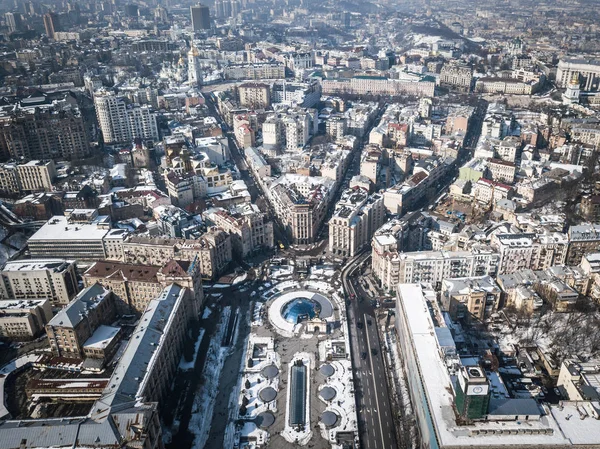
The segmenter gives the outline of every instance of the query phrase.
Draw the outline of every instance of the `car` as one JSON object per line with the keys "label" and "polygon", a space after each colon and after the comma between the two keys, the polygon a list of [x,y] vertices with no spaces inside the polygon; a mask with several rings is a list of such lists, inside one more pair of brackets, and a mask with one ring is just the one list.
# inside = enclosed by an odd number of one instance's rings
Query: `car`
{"label": "car", "polygon": [[378,353],[377,349],[373,348],[371,350],[372,355],[374,355],[374,356],[378,354]]}
{"label": "car", "polygon": [[371,326],[372,324],[372,320],[370,319],[367,320],[367,325]]}
{"label": "car", "polygon": [[554,392],[557,396],[561,397],[562,395],[560,390],[557,386],[555,389],[554,387]]}
{"label": "car", "polygon": [[356,322],[358,323],[356,324],[359,329],[362,329],[364,327],[363,323],[359,321],[360,322]]}
{"label": "car", "polygon": [[362,352],[361,357],[364,361],[367,357],[367,353],[366,352]]}

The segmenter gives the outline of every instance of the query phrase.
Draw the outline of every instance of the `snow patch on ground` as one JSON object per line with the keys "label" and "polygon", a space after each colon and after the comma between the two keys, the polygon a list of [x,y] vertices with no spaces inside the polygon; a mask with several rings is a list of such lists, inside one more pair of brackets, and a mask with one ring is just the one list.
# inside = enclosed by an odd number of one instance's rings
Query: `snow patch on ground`
{"label": "snow patch on ground", "polygon": [[216,328],[217,330],[212,337],[202,375],[203,383],[195,395],[189,427],[189,431],[194,435],[193,449],[202,449],[205,445],[208,438],[217,395],[220,376],[225,360],[231,348],[220,346],[223,339],[231,313],[231,308],[227,307],[223,309],[219,323]]}
{"label": "snow patch on ground", "polygon": [[244,274],[237,277],[233,280],[232,285],[238,284],[245,281],[247,278],[247,273],[244,273]]}
{"label": "snow patch on ground", "polygon": [[187,362],[182,354],[182,356],[179,365],[179,369],[183,371],[188,371],[192,370],[195,366],[199,350],[205,331],[206,330],[201,328],[199,331],[198,337],[195,342],[194,349],[193,357],[191,361]]}

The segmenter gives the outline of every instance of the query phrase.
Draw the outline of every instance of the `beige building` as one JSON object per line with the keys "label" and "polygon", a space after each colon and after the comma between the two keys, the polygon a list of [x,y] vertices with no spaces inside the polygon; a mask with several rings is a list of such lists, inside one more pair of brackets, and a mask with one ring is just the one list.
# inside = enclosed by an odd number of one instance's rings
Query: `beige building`
{"label": "beige building", "polygon": [[496,312],[499,306],[501,294],[501,290],[493,279],[489,276],[448,279],[442,281],[441,299],[441,303],[443,310],[448,311],[450,316],[454,320],[458,320],[462,319],[479,321],[482,322],[486,317],[490,317],[492,313]]}
{"label": "beige building", "polygon": [[24,164],[17,166],[17,171],[21,188],[24,192],[51,191],[53,190],[52,183],[57,174],[53,160],[44,161],[34,160]]}
{"label": "beige building", "polygon": [[35,338],[43,331],[46,324],[52,317],[52,312],[49,300],[45,299],[19,300],[0,300],[0,336],[7,339],[16,340],[23,340]]}
{"label": "beige building", "polygon": [[258,125],[257,116],[254,114],[240,114],[233,117],[233,128],[236,141],[239,147],[243,149],[255,146],[255,136]]}
{"label": "beige building", "polygon": [[511,95],[531,95],[539,89],[540,85],[540,81],[521,81],[515,78],[502,78],[484,77],[478,79],[476,83],[475,90],[478,93],[504,94]]}
{"label": "beige building", "polygon": [[463,91],[470,92],[473,78],[473,70],[469,67],[450,64],[445,64],[441,69],[439,81],[441,85],[455,87]]}
{"label": "beige building", "polygon": [[230,80],[251,80],[274,79],[285,79],[285,66],[280,63],[254,63],[252,64],[231,64],[225,67],[223,71],[224,78]]}
{"label": "beige building", "polygon": [[516,173],[516,168],[515,164],[511,162],[498,159],[492,159],[488,162],[487,167],[493,181],[496,181],[511,184],[514,182]]}
{"label": "beige building", "polygon": [[117,307],[115,297],[112,292],[97,283],[83,290],[64,308],[59,311],[46,325],[46,331],[52,352],[56,357],[77,358],[82,358],[84,354],[83,346],[101,324],[108,325],[113,322],[116,315]]}
{"label": "beige building", "polygon": [[557,383],[557,387],[566,394],[569,400],[574,401],[583,401],[596,400],[600,394],[600,360],[596,359],[591,359],[587,361],[566,360],[562,363],[559,374]]}
{"label": "beige building", "polygon": [[356,186],[344,191],[336,206],[335,212],[329,222],[329,250],[334,256],[353,257],[369,244],[374,233],[385,222],[385,211],[382,195],[378,194],[369,195],[369,191]]}
{"label": "beige building", "polygon": [[239,102],[242,107],[246,107],[254,109],[268,109],[271,105],[271,89],[268,84],[260,83],[245,83],[238,86],[238,90]]}
{"label": "beige building", "polygon": [[209,223],[222,229],[231,235],[232,249],[243,258],[258,250],[265,248],[271,248],[274,246],[273,223],[267,220],[265,214],[261,212],[255,204],[243,204],[227,211],[222,208],[213,208],[209,209],[203,213],[204,219]]}
{"label": "beige building", "polygon": [[2,281],[0,288],[0,299],[48,299],[54,307],[67,305],[79,290],[77,280],[76,267],[75,262],[57,259],[31,259],[27,260],[8,261],[2,268],[0,274]]}
{"label": "beige building", "polygon": [[130,237],[122,243],[122,252],[119,260],[129,263],[157,266],[162,266],[166,260],[175,259],[175,260],[192,261],[198,258],[199,267],[204,279],[213,279],[223,272],[232,259],[232,252],[231,235],[219,228],[211,228],[199,239],[193,240],[170,238],[135,236]]}
{"label": "beige building", "polygon": [[203,305],[203,295],[201,275],[197,260],[191,261],[179,261],[171,260],[160,267],[156,266],[140,265],[109,261],[100,261],[91,266],[83,275],[84,287],[92,286],[97,283],[111,290],[120,300],[129,305],[132,310],[142,314],[150,302],[161,294],[164,288],[173,283],[189,289],[194,296],[199,307]]}
{"label": "beige building", "polygon": [[273,184],[269,185],[266,191],[278,217],[282,222],[288,233],[295,243],[304,244],[313,243],[320,227],[325,217],[335,184],[332,180],[322,177],[316,177],[287,174],[277,179]]}

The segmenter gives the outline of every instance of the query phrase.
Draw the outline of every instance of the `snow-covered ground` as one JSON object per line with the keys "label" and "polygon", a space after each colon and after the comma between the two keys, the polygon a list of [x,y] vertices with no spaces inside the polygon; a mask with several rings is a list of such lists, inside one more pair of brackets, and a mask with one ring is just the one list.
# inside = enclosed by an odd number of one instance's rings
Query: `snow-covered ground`
{"label": "snow-covered ground", "polygon": [[238,276],[233,280],[232,285],[238,284],[245,281],[247,278],[247,273],[245,273],[239,276]]}
{"label": "snow-covered ground", "polygon": [[336,425],[329,429],[321,422],[319,422],[322,437],[330,442],[333,448],[337,448],[337,432],[357,432],[357,417],[354,394],[354,389],[352,369],[352,363],[348,360],[333,361],[329,363],[334,369],[334,374],[326,379],[326,384],[319,386],[319,392],[325,387],[333,388],[336,392],[334,399],[330,401],[326,401],[320,395],[318,399],[327,404],[326,411],[330,411],[336,414],[338,418]]}
{"label": "snow-covered ground", "polygon": [[[195,342],[194,349],[193,357],[191,361],[187,362],[182,354],[182,356],[179,365],[179,369],[183,371],[188,371],[193,369],[196,363],[200,345],[206,329],[200,328],[198,337]],[[208,308],[205,310],[209,310]]]}
{"label": "snow-covered ground", "polygon": [[217,330],[212,337],[202,375],[203,383],[199,391],[195,395],[189,427],[189,431],[194,435],[193,449],[202,449],[206,444],[213,415],[215,403],[218,392],[218,386],[221,372],[226,358],[230,350],[230,347],[222,347],[221,343],[227,328],[227,324],[231,313],[231,307],[224,307],[219,323],[216,328]]}
{"label": "snow-covered ground", "polygon": [[290,265],[275,266],[273,265],[271,266],[270,267],[270,273],[269,277],[273,279],[278,279],[286,277],[290,277],[293,275],[294,267]]}
{"label": "snow-covered ground", "polygon": [[[269,386],[279,392],[279,374],[272,379],[266,378],[261,372],[263,368],[274,364],[279,370],[281,366],[280,357],[275,351],[273,338],[267,337],[259,337],[255,334],[250,334],[246,342],[246,350],[245,355],[242,359],[242,365],[240,370],[243,374],[240,378],[237,389],[231,394],[237,393],[234,401],[230,401],[230,420],[232,424],[239,419],[253,419],[261,413],[267,411],[277,414],[277,400],[266,403],[260,399],[260,391]],[[239,444],[240,438],[255,437],[259,438],[255,447],[260,447],[268,441],[270,435],[267,431],[259,429],[252,422],[252,426],[245,425],[235,433],[232,440]],[[240,410],[244,396],[247,398],[246,415],[240,416]],[[229,426],[226,433],[230,434],[232,430]],[[226,434],[226,441],[230,440]]]}
{"label": "snow-covered ground", "polygon": [[209,318],[212,313],[212,309],[208,308],[210,307],[205,307],[204,311],[203,312],[202,319],[204,320]]}

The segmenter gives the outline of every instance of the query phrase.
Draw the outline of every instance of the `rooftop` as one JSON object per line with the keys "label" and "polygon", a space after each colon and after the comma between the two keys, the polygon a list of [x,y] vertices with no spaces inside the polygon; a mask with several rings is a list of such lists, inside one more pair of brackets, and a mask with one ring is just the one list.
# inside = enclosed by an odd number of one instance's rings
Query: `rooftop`
{"label": "rooftop", "polygon": [[54,216],[49,220],[28,240],[33,241],[53,241],[90,240],[101,240],[110,230],[103,226],[104,217],[98,217],[90,223],[79,223],[73,224],[67,220],[66,216]]}
{"label": "rooftop", "polygon": [[58,327],[68,327],[73,328],[77,326],[89,312],[92,309],[98,306],[111,292],[103,287],[99,284],[95,284],[81,291],[67,306],[59,311],[50,321],[47,325]]}

